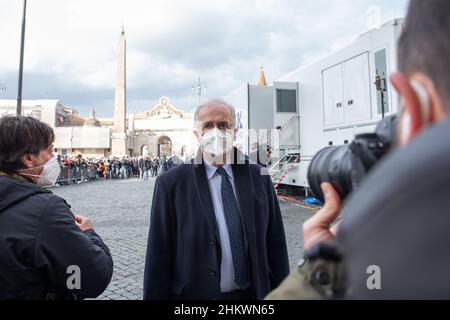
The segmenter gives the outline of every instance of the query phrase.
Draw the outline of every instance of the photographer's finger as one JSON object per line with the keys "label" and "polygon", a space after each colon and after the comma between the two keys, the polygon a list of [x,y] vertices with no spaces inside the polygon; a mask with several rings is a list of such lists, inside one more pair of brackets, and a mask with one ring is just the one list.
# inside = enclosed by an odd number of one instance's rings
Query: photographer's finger
{"label": "photographer's finger", "polygon": [[84,216],[78,215],[76,215],[75,218],[76,221],[82,222],[86,220],[88,220],[88,218]]}
{"label": "photographer's finger", "polygon": [[325,204],[323,208],[312,218],[316,223],[320,223],[322,225],[331,225],[336,219],[340,212],[341,206],[341,201],[339,196],[332,185],[328,183],[322,183],[321,187],[325,197]]}
{"label": "photographer's finger", "polygon": [[340,210],[341,200],[339,195],[332,185],[329,183],[321,183],[321,188],[324,194],[325,198],[325,206],[331,210]]}
{"label": "photographer's finger", "polygon": [[341,223],[341,221],[340,221],[334,225],[330,230],[332,234],[336,236],[339,230]]}

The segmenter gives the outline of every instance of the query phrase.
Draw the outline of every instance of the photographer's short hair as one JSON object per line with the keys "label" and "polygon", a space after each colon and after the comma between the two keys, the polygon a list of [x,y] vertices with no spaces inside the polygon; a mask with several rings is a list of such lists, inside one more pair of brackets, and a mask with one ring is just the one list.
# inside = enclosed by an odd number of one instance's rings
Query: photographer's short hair
{"label": "photographer's short hair", "polygon": [[41,150],[45,150],[53,143],[55,136],[52,128],[46,124],[32,117],[16,116],[7,116],[0,119],[0,170],[9,174],[14,173],[23,168],[22,157],[26,154],[33,154],[37,155]]}
{"label": "photographer's short hair", "polygon": [[404,31],[399,42],[399,70],[408,75],[417,72],[425,73],[433,82],[446,107],[450,110],[450,0],[411,0]]}

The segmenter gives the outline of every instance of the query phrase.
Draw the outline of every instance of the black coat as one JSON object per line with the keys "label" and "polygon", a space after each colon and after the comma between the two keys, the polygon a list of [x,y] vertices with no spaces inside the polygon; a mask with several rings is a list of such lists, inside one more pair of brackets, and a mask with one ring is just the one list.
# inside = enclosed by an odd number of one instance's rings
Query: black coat
{"label": "black coat", "polygon": [[[109,250],[98,235],[92,230],[82,232],[74,222],[74,216],[65,200],[38,186],[9,176],[0,176],[0,299],[73,299],[94,298],[101,294],[107,287],[112,277],[113,263]],[[69,291],[67,287],[67,281],[74,271],[68,273],[68,267],[73,265],[79,266],[81,273],[81,290]]]}
{"label": "black coat", "polygon": [[145,165],[145,160],[143,159],[139,159],[138,162],[138,168],[142,170],[144,169]]}
{"label": "black coat", "polygon": [[[157,179],[153,198],[150,230],[149,235],[144,280],[144,299],[185,299],[190,300],[205,299],[220,299],[220,278],[221,248],[213,204],[204,164],[183,164],[165,173]],[[251,273],[252,290],[256,299],[261,299],[281,282],[288,275],[289,267],[287,249],[283,223],[278,203],[270,177],[261,175],[261,166],[247,163],[232,166],[239,206],[243,215],[244,230],[247,238]]]}

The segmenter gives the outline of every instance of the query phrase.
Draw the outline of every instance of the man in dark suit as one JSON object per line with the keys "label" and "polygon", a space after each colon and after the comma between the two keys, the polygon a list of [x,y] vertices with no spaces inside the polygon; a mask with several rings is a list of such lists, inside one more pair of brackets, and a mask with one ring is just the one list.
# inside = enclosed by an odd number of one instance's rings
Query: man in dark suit
{"label": "man in dark suit", "polygon": [[180,165],[157,178],[153,199],[144,280],[144,299],[184,299],[188,300],[209,299],[229,300],[242,299],[260,299],[279,284],[289,272],[289,266],[283,222],[275,192],[270,178],[259,165],[252,164],[232,145],[237,133],[234,108],[221,100],[214,100],[197,108],[194,115],[194,132],[201,146],[196,159],[189,164]]}

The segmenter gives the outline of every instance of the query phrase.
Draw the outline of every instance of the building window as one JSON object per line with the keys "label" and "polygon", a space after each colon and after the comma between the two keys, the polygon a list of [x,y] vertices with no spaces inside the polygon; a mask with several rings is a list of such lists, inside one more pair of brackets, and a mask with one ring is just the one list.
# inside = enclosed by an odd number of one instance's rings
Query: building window
{"label": "building window", "polygon": [[280,113],[296,113],[297,111],[297,107],[296,90],[277,89],[277,112]]}

